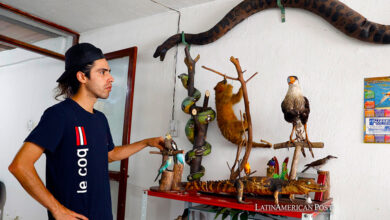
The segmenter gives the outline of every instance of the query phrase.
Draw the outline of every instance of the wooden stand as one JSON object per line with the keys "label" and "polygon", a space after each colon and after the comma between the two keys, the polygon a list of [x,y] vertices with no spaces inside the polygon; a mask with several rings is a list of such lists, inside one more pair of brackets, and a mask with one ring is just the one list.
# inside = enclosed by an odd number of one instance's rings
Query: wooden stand
{"label": "wooden stand", "polygon": [[172,182],[174,174],[172,171],[163,171],[163,173],[162,173],[159,187],[159,191],[170,191],[172,186]]}
{"label": "wooden stand", "polygon": [[318,177],[318,183],[324,183],[324,185],[326,185],[328,189],[325,192],[321,193],[316,193],[315,196],[315,200],[320,201],[326,200],[330,198],[330,187],[331,189],[330,180],[330,175],[329,171],[317,171]]}
{"label": "wooden stand", "polygon": [[180,191],[180,186],[182,175],[184,165],[182,164],[175,164],[173,170],[173,178],[171,190],[176,191]]}
{"label": "wooden stand", "polygon": [[[295,147],[295,149],[290,172],[289,179],[291,180],[296,178],[297,165],[298,165],[299,158],[299,154],[302,150],[302,148],[307,148],[309,147],[307,143],[305,142],[294,142],[296,143],[282,142],[284,143],[279,143],[274,145],[274,149],[278,149],[285,148]],[[322,148],[324,147],[324,143],[320,142],[313,142],[312,144],[312,148]]]}

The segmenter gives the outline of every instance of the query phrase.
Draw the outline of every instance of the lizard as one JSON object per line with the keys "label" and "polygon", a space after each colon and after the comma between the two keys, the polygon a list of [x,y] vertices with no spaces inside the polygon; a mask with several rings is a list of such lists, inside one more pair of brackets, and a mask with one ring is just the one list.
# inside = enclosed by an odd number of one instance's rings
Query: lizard
{"label": "lizard", "polygon": [[187,182],[184,189],[188,192],[205,192],[223,194],[232,194],[237,196],[237,202],[245,204],[243,197],[244,194],[264,195],[273,195],[275,200],[275,204],[279,204],[278,195],[290,195],[290,200],[293,200],[295,194],[304,194],[306,195],[311,192],[323,192],[327,190],[327,186],[318,184],[312,179],[287,180],[279,179],[275,179],[271,177],[251,176],[253,177],[243,177],[236,180],[205,181],[197,181]]}

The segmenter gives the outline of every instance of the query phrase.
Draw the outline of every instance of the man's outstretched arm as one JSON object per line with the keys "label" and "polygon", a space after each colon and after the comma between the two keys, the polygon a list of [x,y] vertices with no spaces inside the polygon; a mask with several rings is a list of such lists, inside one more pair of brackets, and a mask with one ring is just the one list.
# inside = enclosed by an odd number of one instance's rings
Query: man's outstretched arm
{"label": "man's outstretched arm", "polygon": [[17,179],[26,191],[36,200],[49,210],[57,220],[64,219],[75,220],[79,219],[86,220],[89,219],[80,214],[74,212],[61,205],[48,190],[44,185],[37,173],[34,164],[40,157],[44,151],[42,147],[30,142],[25,142],[22,147],[19,151],[10,165],[9,170]]}
{"label": "man's outstretched arm", "polygon": [[164,148],[164,138],[162,137],[157,137],[153,138],[150,138],[146,139],[127,145],[115,147],[113,150],[108,153],[108,161],[111,162],[121,160],[127,158],[132,155],[136,153],[144,148],[148,146],[155,147],[161,150]]}

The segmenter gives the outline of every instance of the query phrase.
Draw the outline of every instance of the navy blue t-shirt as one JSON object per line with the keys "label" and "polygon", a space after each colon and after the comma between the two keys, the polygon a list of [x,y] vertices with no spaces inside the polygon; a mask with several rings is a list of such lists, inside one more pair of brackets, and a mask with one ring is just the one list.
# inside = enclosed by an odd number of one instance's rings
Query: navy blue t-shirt
{"label": "navy blue t-shirt", "polygon": [[[46,187],[60,203],[69,209],[85,216],[92,220],[113,220],[112,213],[108,169],[108,152],[114,148],[112,138],[107,120],[103,113],[96,110],[92,113],[85,110],[72,99],[67,99],[47,109],[44,113],[38,125],[25,140],[25,142],[32,142],[44,148],[46,156]],[[49,213],[49,219],[54,219],[50,212]]]}

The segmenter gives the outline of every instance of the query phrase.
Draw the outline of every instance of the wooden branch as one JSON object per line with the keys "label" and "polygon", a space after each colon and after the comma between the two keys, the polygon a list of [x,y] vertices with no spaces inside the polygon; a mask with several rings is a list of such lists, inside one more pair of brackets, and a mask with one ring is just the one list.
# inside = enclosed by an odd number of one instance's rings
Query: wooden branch
{"label": "wooden branch", "polygon": [[[296,142],[294,143],[295,144],[287,142],[280,143],[274,144],[274,149],[289,148],[299,146],[306,148],[310,148],[309,147],[307,143],[308,142]],[[322,148],[324,147],[324,143],[322,142],[312,142],[312,148]]]}
{"label": "wooden branch", "polygon": [[245,81],[247,83],[255,76],[259,73],[257,71],[256,73],[252,75],[249,79]]}
{"label": "wooden branch", "polygon": [[172,153],[170,154],[166,154],[162,152],[156,151],[151,151],[148,153],[153,154],[167,155],[172,156],[180,153],[183,154],[184,152],[184,150],[180,150],[176,151],[172,151]]}
{"label": "wooden branch", "polygon": [[172,185],[171,190],[178,191],[180,191],[180,187],[181,183],[183,169],[184,165],[182,164],[174,164],[173,173],[174,173],[173,176]]}
{"label": "wooden branch", "polygon": [[161,191],[170,191],[172,186],[172,184],[174,173],[171,171],[163,171],[160,182],[159,189]]}
{"label": "wooden branch", "polygon": [[234,80],[238,80],[238,78],[234,78],[226,75],[227,74],[223,74],[219,72],[205,66],[202,66],[202,68],[203,68],[210,71],[222,76],[228,79]]}
{"label": "wooden branch", "polygon": [[246,142],[246,148],[244,156],[239,166],[236,171],[232,174],[231,173],[230,180],[235,179],[239,176],[248,160],[252,148],[253,142],[253,135],[251,119],[251,115],[250,111],[248,95],[247,90],[246,83],[243,77],[243,73],[238,59],[231,56],[230,60],[234,65],[236,68],[239,82],[240,81],[243,94],[244,101],[245,107],[245,113],[248,127],[247,128],[248,139]]}
{"label": "wooden branch", "polygon": [[206,90],[203,104],[203,110],[207,110],[205,109],[207,108],[210,94],[209,90]]}
{"label": "wooden branch", "polygon": [[187,84],[188,96],[193,96],[193,95],[195,91],[194,85],[195,69],[196,62],[198,61],[200,56],[199,55],[193,60],[191,56],[187,45],[185,48],[185,52],[186,56],[184,60],[185,65],[186,64],[188,71],[188,80]]}

